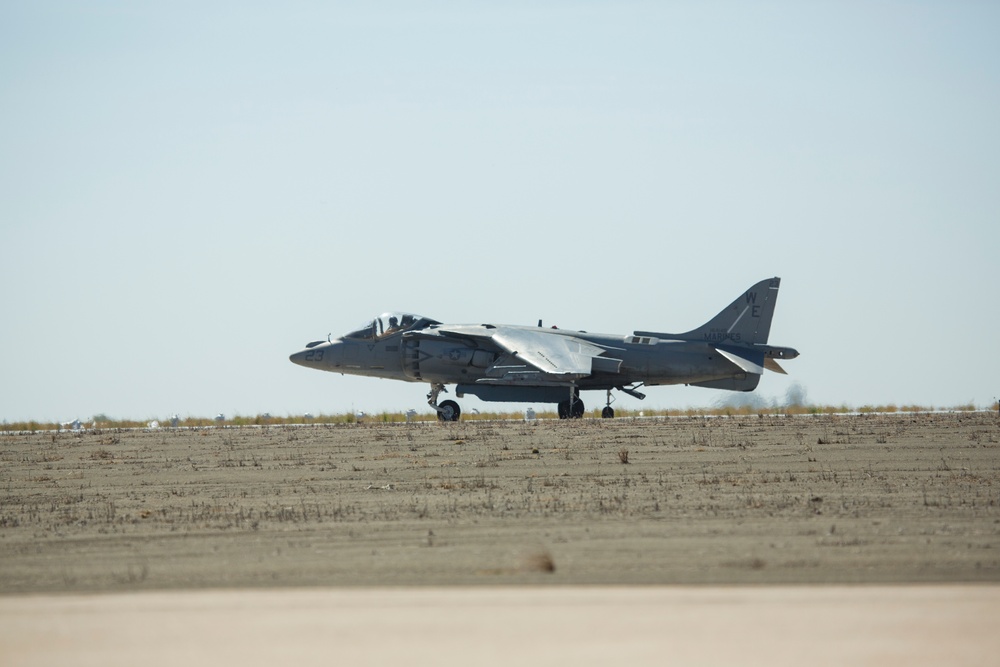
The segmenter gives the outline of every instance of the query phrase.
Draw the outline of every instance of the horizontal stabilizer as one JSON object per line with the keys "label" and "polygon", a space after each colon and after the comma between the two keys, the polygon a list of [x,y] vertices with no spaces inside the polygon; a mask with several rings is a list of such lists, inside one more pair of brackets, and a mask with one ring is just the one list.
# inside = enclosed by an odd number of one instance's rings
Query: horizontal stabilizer
{"label": "horizontal stabilizer", "polygon": [[[760,375],[764,374],[763,357],[763,353],[752,353],[748,350],[716,347],[716,350],[727,359],[745,372]],[[760,357],[760,361],[748,357]]]}
{"label": "horizontal stabilizer", "polygon": [[764,365],[765,368],[772,371],[780,374],[787,375],[787,373],[773,358],[767,357],[769,358],[765,358]]}

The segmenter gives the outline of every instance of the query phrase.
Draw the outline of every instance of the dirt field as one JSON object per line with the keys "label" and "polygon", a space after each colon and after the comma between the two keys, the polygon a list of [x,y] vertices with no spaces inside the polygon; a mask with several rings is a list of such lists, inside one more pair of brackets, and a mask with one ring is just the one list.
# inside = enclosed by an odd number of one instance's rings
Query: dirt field
{"label": "dirt field", "polygon": [[1000,582],[1000,424],[995,413],[861,415],[857,416],[709,418],[355,425],[182,430],[0,434],[0,594],[290,586],[585,584],[732,584]]}

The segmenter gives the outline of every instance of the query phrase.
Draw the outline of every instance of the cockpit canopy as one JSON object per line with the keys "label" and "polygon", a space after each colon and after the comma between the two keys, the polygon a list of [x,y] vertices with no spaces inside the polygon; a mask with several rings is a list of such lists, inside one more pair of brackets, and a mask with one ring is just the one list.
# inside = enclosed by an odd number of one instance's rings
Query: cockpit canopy
{"label": "cockpit canopy", "polygon": [[345,334],[343,338],[376,340],[399,332],[423,328],[440,322],[414,314],[399,312],[387,312],[372,320],[362,327]]}

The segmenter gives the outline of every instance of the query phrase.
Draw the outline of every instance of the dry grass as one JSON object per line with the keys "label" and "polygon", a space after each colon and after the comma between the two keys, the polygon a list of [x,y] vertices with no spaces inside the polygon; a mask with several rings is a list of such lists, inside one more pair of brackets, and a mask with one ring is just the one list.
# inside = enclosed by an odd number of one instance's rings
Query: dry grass
{"label": "dry grass", "polygon": [[[114,431],[122,429],[149,428],[155,421],[157,429],[169,428],[175,423],[178,428],[192,428],[301,425],[336,425],[347,426],[357,424],[436,423],[438,418],[431,412],[418,414],[408,419],[404,412],[383,412],[375,414],[359,416],[353,413],[273,416],[269,414],[248,416],[238,415],[224,419],[188,416],[175,421],[170,417],[151,418],[146,420],[124,419],[110,419],[102,415],[82,421],[82,430]],[[639,417],[772,416],[877,414],[987,411],[997,413],[1000,408],[996,401],[988,408],[969,403],[948,407],[890,404],[854,406],[846,405],[776,405],[764,408],[750,405],[731,407],[693,407],[677,409],[616,410],[618,419]],[[0,432],[21,433],[74,430],[70,425],[57,422],[30,421],[1,422]],[[525,419],[524,413],[515,411],[463,412],[462,421],[521,421]],[[535,413],[536,420],[558,419],[555,410],[542,410]],[[600,408],[596,408],[588,415],[596,418],[600,417]]]}

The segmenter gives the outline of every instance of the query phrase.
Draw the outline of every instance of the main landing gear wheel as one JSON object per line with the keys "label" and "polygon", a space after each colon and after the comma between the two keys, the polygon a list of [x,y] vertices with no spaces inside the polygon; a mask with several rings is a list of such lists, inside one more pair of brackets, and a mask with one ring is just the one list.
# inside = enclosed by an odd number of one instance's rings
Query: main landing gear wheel
{"label": "main landing gear wheel", "polygon": [[559,419],[578,418],[582,418],[585,412],[585,407],[583,401],[578,398],[575,398],[571,406],[569,400],[559,402],[557,408]]}
{"label": "main landing gear wheel", "polygon": [[437,416],[440,421],[458,421],[461,414],[461,410],[458,404],[454,401],[450,400],[445,400],[438,407]]}

